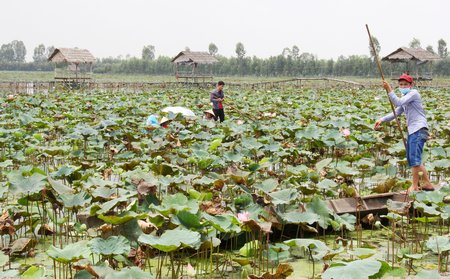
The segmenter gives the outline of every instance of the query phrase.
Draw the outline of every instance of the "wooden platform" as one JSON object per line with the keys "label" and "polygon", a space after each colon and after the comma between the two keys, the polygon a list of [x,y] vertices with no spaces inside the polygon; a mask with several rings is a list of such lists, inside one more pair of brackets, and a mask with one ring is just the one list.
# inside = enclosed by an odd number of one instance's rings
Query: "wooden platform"
{"label": "wooden platform", "polygon": [[381,194],[376,194],[362,197],[354,198],[344,198],[332,200],[327,200],[328,206],[333,211],[338,214],[342,214],[347,213],[354,214],[357,212],[357,208],[359,205],[359,212],[364,215],[370,213],[376,213],[387,212],[387,201],[390,200],[396,201],[403,202],[409,201],[409,197],[403,193],[385,193]]}

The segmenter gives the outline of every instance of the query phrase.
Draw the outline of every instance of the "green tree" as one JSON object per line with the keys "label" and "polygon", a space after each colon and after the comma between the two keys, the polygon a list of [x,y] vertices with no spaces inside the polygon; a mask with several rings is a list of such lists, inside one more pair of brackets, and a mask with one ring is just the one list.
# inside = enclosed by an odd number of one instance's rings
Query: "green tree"
{"label": "green tree", "polygon": [[241,42],[238,42],[236,45],[235,52],[237,55],[237,56],[239,59],[243,59],[246,53],[244,46]]}
{"label": "green tree", "polygon": [[294,60],[298,59],[299,57],[299,53],[300,51],[298,46],[294,45],[291,50],[291,54]]}
{"label": "green tree", "polygon": [[13,62],[14,60],[15,55],[14,50],[11,43],[7,44],[3,44],[0,49],[0,62]]}
{"label": "green tree", "polygon": [[435,54],[435,52],[432,46],[430,45],[429,44],[426,48],[426,50],[434,54]]}
{"label": "green tree", "polygon": [[442,58],[446,58],[448,55],[447,49],[447,45],[444,39],[440,39],[438,42],[438,55]]}
{"label": "green tree", "polygon": [[287,48],[284,48],[282,52],[282,56],[286,58],[288,57],[292,57],[292,53],[290,49],[291,48],[285,47]]}
{"label": "green tree", "polygon": [[421,43],[419,39],[415,38],[414,37],[410,43],[409,42],[409,47],[412,48],[419,48],[421,47]]}
{"label": "green tree", "polygon": [[209,53],[214,56],[216,55],[218,51],[218,47],[213,43],[211,42],[208,47]]}
{"label": "green tree", "polygon": [[[372,35],[373,48],[370,41],[369,39],[369,47],[370,55],[373,59],[375,62],[375,55],[380,53],[381,47],[379,42],[377,38],[373,36]],[[376,54],[373,49],[374,47],[376,52]]]}
{"label": "green tree", "polygon": [[46,49],[44,44],[40,44],[34,49],[33,60],[35,62],[45,62],[47,59],[46,53]]}
{"label": "green tree", "polygon": [[145,60],[154,60],[155,56],[155,47],[152,45],[146,45],[148,46],[144,46],[142,52],[142,59]]}
{"label": "green tree", "polygon": [[14,51],[14,62],[18,62],[21,63],[25,62],[26,50],[26,48],[23,42],[24,41],[21,41],[15,40],[11,42],[12,47]]}

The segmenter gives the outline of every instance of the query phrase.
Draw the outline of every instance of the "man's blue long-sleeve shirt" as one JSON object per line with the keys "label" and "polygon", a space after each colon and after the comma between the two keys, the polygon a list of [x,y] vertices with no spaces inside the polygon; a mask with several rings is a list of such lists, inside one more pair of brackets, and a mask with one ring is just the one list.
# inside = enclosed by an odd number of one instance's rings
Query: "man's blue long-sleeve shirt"
{"label": "man's blue long-sleeve shirt", "polygon": [[[398,116],[405,112],[407,123],[408,134],[412,134],[422,128],[428,128],[425,112],[422,104],[421,97],[418,91],[413,88],[411,91],[401,98],[397,97],[393,91],[388,94],[392,102],[396,107],[396,113]],[[388,122],[394,119],[394,115],[395,114],[391,113],[381,118],[382,122]]]}

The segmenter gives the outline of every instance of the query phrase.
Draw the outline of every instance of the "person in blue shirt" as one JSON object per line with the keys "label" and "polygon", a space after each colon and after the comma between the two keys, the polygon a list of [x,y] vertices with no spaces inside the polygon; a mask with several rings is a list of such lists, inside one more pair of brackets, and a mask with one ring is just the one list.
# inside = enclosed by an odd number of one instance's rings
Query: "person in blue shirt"
{"label": "person in blue shirt", "polygon": [[[399,91],[403,94],[401,98],[397,97],[388,82],[384,81],[383,86],[392,102],[396,107],[396,114],[398,116],[404,113],[406,117],[408,134],[406,149],[406,153],[408,164],[412,172],[412,185],[408,188],[407,192],[423,190],[432,191],[434,190],[434,186],[430,183],[428,174],[422,162],[422,154],[425,142],[428,140],[428,126],[424,109],[422,103],[421,97],[418,91],[412,88],[413,78],[407,74],[403,74],[398,78]],[[390,113],[376,121],[374,129],[378,130],[383,122],[389,122],[395,118],[394,114]],[[423,184],[420,189],[419,184],[422,177]]]}

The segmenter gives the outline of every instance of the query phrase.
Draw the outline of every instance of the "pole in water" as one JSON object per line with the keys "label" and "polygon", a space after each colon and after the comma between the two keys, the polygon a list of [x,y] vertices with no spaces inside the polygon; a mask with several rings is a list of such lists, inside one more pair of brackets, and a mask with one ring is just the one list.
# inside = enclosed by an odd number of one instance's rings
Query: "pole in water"
{"label": "pole in water", "polygon": [[[369,37],[370,43],[374,56],[374,58],[377,63],[378,69],[379,69],[382,80],[385,81],[384,75],[382,70],[380,61],[379,60],[377,52],[374,45],[372,37],[370,33],[368,25],[366,23],[366,27]],[[403,143],[406,150],[406,141],[403,135],[403,131],[401,127],[401,124],[398,118],[393,104],[391,100],[388,95],[388,99],[394,116],[397,124],[398,129],[402,138]]]}

